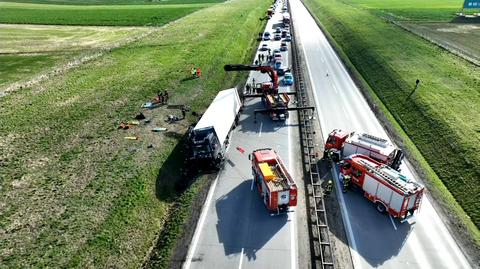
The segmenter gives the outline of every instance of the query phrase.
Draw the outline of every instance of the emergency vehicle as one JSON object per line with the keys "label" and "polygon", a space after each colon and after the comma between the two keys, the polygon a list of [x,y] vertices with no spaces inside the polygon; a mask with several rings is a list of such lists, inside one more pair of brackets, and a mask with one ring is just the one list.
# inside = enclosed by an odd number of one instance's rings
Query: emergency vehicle
{"label": "emergency vehicle", "polygon": [[351,183],[360,187],[364,192],[364,196],[375,204],[378,211],[382,213],[386,212],[392,216],[403,219],[412,216],[420,206],[424,192],[424,186],[406,177],[390,167],[364,155],[359,154],[355,154],[349,156],[340,163],[340,178],[350,177]]}
{"label": "emergency vehicle", "polygon": [[258,149],[248,156],[252,163],[252,174],[259,193],[266,207],[269,211],[273,211],[278,214],[281,212],[287,212],[289,208],[297,205],[297,187],[283,162],[278,155],[273,149],[268,148],[264,149]]}
{"label": "emergency vehicle", "polygon": [[338,161],[352,154],[362,154],[370,157],[380,162],[388,165],[398,171],[404,156],[403,152],[387,140],[379,137],[364,133],[347,132],[339,129],[334,129],[329,135],[325,145],[325,149],[324,158],[329,152],[333,153],[333,160]]}

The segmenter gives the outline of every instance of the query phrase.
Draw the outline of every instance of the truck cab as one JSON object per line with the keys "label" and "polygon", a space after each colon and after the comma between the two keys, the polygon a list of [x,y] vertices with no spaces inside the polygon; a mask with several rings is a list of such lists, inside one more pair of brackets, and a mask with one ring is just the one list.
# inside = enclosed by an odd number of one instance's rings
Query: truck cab
{"label": "truck cab", "polygon": [[324,158],[327,157],[326,155],[329,150],[336,150],[335,153],[339,154],[338,159],[338,161],[341,157],[339,152],[340,152],[344,145],[346,139],[348,138],[349,134],[348,132],[338,129],[334,129],[329,135],[325,144],[324,153]]}
{"label": "truck cab", "polygon": [[217,164],[218,160],[222,158],[224,154],[221,146],[217,136],[213,127],[209,127],[201,129],[195,130],[191,130],[189,136],[190,143],[191,147],[191,154],[190,159],[193,159],[199,162],[204,162],[210,165],[215,166],[219,164]]}

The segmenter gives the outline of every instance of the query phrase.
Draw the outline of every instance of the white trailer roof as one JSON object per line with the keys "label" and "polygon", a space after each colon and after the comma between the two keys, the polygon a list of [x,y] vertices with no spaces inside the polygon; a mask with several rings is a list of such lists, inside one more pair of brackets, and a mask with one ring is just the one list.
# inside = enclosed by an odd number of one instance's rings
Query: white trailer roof
{"label": "white trailer roof", "polygon": [[385,139],[377,137],[364,133],[353,133],[345,142],[350,143],[364,148],[368,148],[375,152],[377,152],[385,156],[389,156],[396,148],[392,143]]}
{"label": "white trailer roof", "polygon": [[226,138],[241,107],[240,99],[237,91],[234,87],[230,89],[220,91],[205,112],[195,127],[193,131],[209,127],[213,127],[215,131],[220,142],[222,145]]}

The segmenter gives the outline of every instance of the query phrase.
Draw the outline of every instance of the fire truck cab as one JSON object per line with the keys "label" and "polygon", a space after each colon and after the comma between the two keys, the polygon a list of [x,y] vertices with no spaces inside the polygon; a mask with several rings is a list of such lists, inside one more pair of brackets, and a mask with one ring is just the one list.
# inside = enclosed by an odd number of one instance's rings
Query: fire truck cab
{"label": "fire truck cab", "polygon": [[282,212],[288,212],[288,209],[297,205],[297,186],[282,161],[274,150],[269,148],[254,150],[249,156],[252,162],[252,174],[259,193],[267,209],[278,214]]}

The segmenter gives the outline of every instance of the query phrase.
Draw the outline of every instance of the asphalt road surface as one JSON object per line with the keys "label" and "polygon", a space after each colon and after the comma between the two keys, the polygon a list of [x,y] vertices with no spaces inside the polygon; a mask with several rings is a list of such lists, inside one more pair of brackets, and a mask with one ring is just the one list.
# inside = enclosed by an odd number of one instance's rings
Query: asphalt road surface
{"label": "asphalt road surface", "polygon": [[[297,114],[291,112],[286,122],[274,122],[266,115],[258,114],[256,124],[254,120],[254,110],[264,108],[259,98],[250,98],[245,101],[244,109],[241,114],[239,124],[232,132],[230,146],[227,152],[225,166],[219,173],[209,192],[196,228],[188,253],[184,268],[292,268],[304,267],[299,262],[298,244],[304,244],[308,246],[308,239],[298,243],[297,238],[308,237],[307,230],[302,227],[298,233],[299,214],[292,212],[278,216],[271,216],[265,207],[253,183],[251,169],[251,163],[248,159],[248,154],[258,148],[271,148],[275,149],[287,166],[299,185],[301,173],[300,164],[298,127],[295,123]],[[267,25],[265,29],[273,34],[274,29],[279,26],[282,18],[281,3],[276,7],[277,11]],[[255,78],[255,83],[270,82],[268,74],[253,71],[249,73],[248,84]],[[262,41],[260,46],[265,43],[273,50],[280,47],[280,41]],[[283,66],[288,66],[289,52],[282,52]],[[284,86],[281,82],[280,92],[292,90],[290,86]],[[235,149],[239,146],[246,150],[243,154]],[[268,51],[259,51],[258,53],[268,54]],[[299,200],[298,203],[304,204],[305,200]]]}
{"label": "asphalt road surface", "polygon": [[[365,198],[360,193],[350,192],[344,194],[336,187],[340,201],[353,261],[355,268],[420,268],[424,269],[451,268],[470,268],[468,262],[447,230],[439,215],[433,208],[428,198],[424,197],[420,211],[416,214],[416,224],[402,223],[376,211],[372,203]],[[313,89],[318,116],[322,130],[322,134],[325,139],[329,132],[336,128],[352,131],[363,132],[386,138],[387,135],[352,80],[327,40],[300,0],[290,0],[292,19],[297,34],[296,39],[299,43],[305,57],[309,75]],[[403,164],[401,168],[402,173],[409,177],[413,178],[410,168]],[[338,169],[334,168],[334,173],[338,174]]]}

